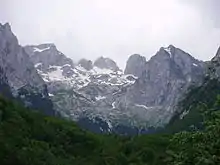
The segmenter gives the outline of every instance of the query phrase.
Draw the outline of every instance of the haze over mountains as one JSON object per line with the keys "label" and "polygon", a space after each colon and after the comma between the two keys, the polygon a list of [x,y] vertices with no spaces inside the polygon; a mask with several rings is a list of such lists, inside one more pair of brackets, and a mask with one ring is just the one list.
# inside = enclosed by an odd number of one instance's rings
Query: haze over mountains
{"label": "haze over mountains", "polygon": [[[131,134],[146,133],[152,128],[164,127],[169,122],[178,110],[178,103],[191,85],[198,86],[203,83],[203,80],[207,73],[207,69],[210,63],[198,60],[186,52],[172,45],[165,48],[159,48],[158,52],[147,61],[143,56],[137,54],[131,55],[127,61],[126,67],[124,71],[119,68],[116,62],[109,58],[105,57],[100,57],[94,61],[82,59],[75,63],[58,50],[55,45],[51,43],[21,47],[11,29],[9,24],[0,25],[0,53],[1,55],[0,64],[3,74],[1,83],[9,87],[12,95],[29,107],[40,110],[49,115],[54,115],[59,114],[64,117],[75,121],[82,127],[98,133],[108,133]],[[219,51],[212,61],[219,61]],[[218,65],[216,65],[217,73],[218,74]]]}

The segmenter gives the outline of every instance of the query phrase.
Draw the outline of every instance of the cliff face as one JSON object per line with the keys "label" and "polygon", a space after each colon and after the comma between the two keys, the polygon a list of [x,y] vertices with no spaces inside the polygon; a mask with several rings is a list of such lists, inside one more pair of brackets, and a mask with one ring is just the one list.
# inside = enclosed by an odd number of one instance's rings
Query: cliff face
{"label": "cliff face", "polygon": [[[52,104],[51,102],[44,108],[40,106],[32,96],[37,95],[37,98],[42,101],[42,104],[48,96],[47,89],[46,85],[41,77],[38,73],[30,59],[28,54],[25,52],[24,48],[20,46],[16,37],[12,32],[10,25],[7,23],[3,25],[0,24],[0,66],[4,74],[7,79],[8,84],[14,97],[16,97],[23,101],[27,106],[36,108],[37,103],[39,108],[36,109],[40,109],[43,111],[47,111],[47,114],[54,114],[52,108]],[[25,88],[25,94],[23,92]]]}

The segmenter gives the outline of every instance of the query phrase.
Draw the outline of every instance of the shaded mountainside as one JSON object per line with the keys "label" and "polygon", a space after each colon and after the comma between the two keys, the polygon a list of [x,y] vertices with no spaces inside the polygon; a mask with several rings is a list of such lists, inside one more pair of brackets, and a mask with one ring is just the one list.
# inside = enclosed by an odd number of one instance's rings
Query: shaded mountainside
{"label": "shaded mountainside", "polygon": [[216,98],[220,95],[220,71],[219,73],[220,67],[220,50],[219,48],[216,54],[212,59],[212,60],[206,63],[206,76],[202,84],[198,86],[191,86],[186,93],[182,96],[182,100],[180,100],[176,113],[172,118],[168,125],[166,127],[165,131],[172,132],[176,132],[184,130],[191,130],[195,128],[196,127],[201,127],[202,118],[201,111],[201,105],[202,105],[210,109],[214,107]]}
{"label": "shaded mountainside", "polygon": [[167,153],[166,162],[169,165],[190,165],[188,164],[197,165],[195,164],[202,165],[218,165],[220,158],[219,152],[220,144],[219,136],[220,138],[220,97],[218,97],[215,101],[214,105],[211,105],[212,108],[208,108],[205,104],[200,107],[203,112],[203,120],[201,128],[193,131],[186,131],[180,132],[174,135],[170,142],[170,144],[166,152]]}
{"label": "shaded mountainside", "polygon": [[80,129],[72,122],[66,121],[51,117],[47,117],[41,114],[26,109],[17,103],[13,103],[2,98],[0,98],[0,144],[1,148],[0,153],[0,164],[5,165],[30,165],[53,165],[57,164],[68,165],[74,164],[75,165],[96,165],[100,164],[117,165],[138,164],[161,165],[165,153],[165,149],[168,143],[169,136],[165,135],[156,135],[136,137],[131,138],[127,137],[122,137],[114,135],[97,135]]}
{"label": "shaded mountainside", "polygon": [[[1,81],[1,91],[4,90],[2,93],[5,96],[10,95],[19,100],[23,102],[27,106],[39,110],[43,111],[50,116],[55,114],[52,103],[49,98],[47,91],[47,87],[45,83],[41,77],[37,72],[27,53],[25,52],[24,48],[20,46],[16,37],[11,30],[11,26],[7,23],[3,25],[0,23],[0,57],[1,79],[5,78],[5,81]],[[11,91],[5,93],[5,90]],[[9,88],[11,90],[6,90]]]}
{"label": "shaded mountainside", "polygon": [[201,86],[197,87],[193,87],[185,94],[184,98],[179,104],[179,112],[176,112],[176,113],[173,117],[169,123],[165,128],[165,131],[170,132],[178,132],[184,130],[192,130],[196,127],[200,127],[203,120],[203,116],[201,114],[201,105],[204,105],[209,108],[212,109],[216,99],[220,93],[220,82],[216,79],[207,79]]}
{"label": "shaded mountainside", "polygon": [[130,88],[128,88],[126,92],[117,99],[116,103],[117,107],[119,107],[124,111],[135,112],[139,112],[139,121],[144,120],[148,126],[159,127],[163,126],[168,123],[174,114],[176,110],[176,106],[180,98],[190,85],[194,84],[198,85],[202,82],[204,75],[204,63],[194,58],[190,55],[180,49],[171,45],[167,48],[161,48],[145,65],[145,70],[141,75]]}
{"label": "shaded mountainside", "polygon": [[10,86],[8,84],[7,78],[2,68],[0,68],[0,95],[2,95],[7,98],[12,98],[13,97],[11,91]]}

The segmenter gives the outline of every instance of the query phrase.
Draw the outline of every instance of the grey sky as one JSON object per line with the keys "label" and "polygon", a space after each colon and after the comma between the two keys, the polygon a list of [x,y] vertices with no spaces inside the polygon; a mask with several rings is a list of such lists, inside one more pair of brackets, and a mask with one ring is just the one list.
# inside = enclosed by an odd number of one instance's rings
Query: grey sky
{"label": "grey sky", "polygon": [[138,53],[144,55],[147,59],[154,55],[161,46],[166,46],[172,44],[190,53],[195,57],[202,60],[208,60],[214,55],[220,43],[220,0],[0,0],[0,23],[10,22],[13,31],[17,36],[21,45],[32,44],[38,44],[47,42],[51,42],[56,44],[59,50],[76,61],[83,57],[93,60],[99,56],[103,56],[112,58],[123,68],[126,61],[129,56],[134,53]]}

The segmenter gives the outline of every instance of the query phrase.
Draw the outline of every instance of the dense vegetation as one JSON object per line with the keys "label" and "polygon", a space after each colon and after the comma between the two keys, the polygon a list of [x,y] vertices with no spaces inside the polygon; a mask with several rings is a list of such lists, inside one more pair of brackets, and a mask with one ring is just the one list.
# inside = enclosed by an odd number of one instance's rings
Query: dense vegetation
{"label": "dense vegetation", "polygon": [[25,109],[18,104],[7,101],[2,98],[0,100],[0,164],[3,165],[60,165],[126,165],[133,164],[137,165],[148,164],[161,164],[163,160],[166,146],[167,146],[169,137],[164,135],[156,135],[136,137],[131,138],[125,137],[121,137],[114,135],[98,135],[90,133],[80,129],[72,122],[44,116],[36,112]]}
{"label": "dense vegetation", "polygon": [[203,105],[204,113],[204,127],[203,131],[199,131],[199,130],[191,132],[181,132],[174,135],[167,150],[167,155],[166,157],[167,161],[166,161],[168,165],[216,165],[220,164],[220,110],[220,98],[218,95],[218,99],[217,101],[214,105],[212,109],[207,109],[207,107]]}
{"label": "dense vegetation", "polygon": [[[115,135],[103,135],[90,133],[77,127],[73,122],[67,121],[52,117],[48,117],[34,111],[29,110],[16,103],[0,98],[0,164],[3,165],[89,165],[218,165],[220,161],[220,98],[218,95],[219,90],[217,81],[213,80],[208,82],[204,86],[192,89],[190,93],[186,98],[190,102],[185,102],[185,106],[191,106],[191,112],[186,117],[190,116],[191,119],[177,120],[175,122],[178,126],[175,128],[185,128],[192,124],[196,125],[196,122],[203,123],[201,129],[187,132],[183,131],[175,134],[166,135],[164,134],[144,135],[132,137],[119,136]],[[192,115],[192,113],[197,115]]]}

